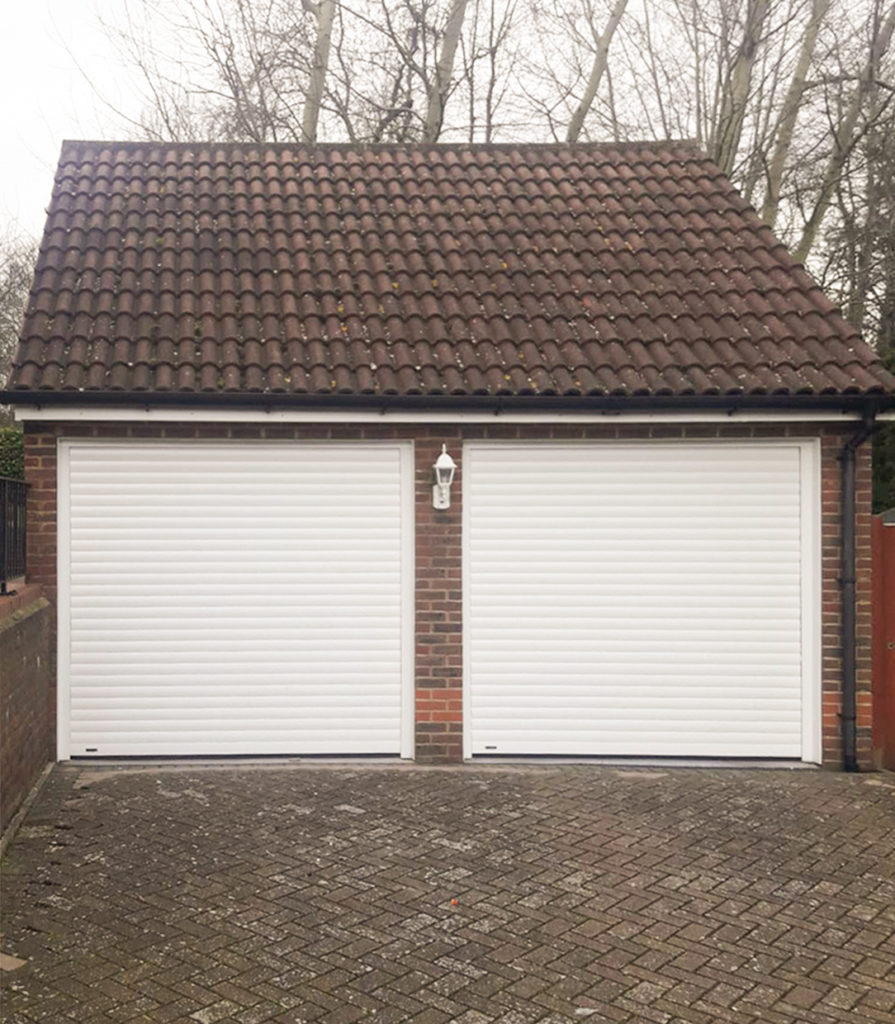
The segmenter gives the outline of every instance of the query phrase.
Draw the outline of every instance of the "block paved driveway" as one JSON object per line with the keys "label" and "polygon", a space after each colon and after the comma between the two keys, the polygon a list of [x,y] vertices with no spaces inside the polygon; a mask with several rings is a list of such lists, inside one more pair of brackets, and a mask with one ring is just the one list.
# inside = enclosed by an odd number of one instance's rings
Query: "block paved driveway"
{"label": "block paved driveway", "polygon": [[404,766],[275,766],[57,767],[6,855],[2,949],[28,963],[3,975],[4,1021],[151,1022],[376,1022],[533,1024],[537,1022],[880,1022],[895,1021],[895,775],[850,776],[820,772],[578,766],[493,766],[432,769]]}

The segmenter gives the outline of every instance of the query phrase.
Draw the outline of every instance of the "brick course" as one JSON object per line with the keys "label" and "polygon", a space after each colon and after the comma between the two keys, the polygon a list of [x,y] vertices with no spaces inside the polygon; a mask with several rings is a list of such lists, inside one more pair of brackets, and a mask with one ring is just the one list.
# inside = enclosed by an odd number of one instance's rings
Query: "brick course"
{"label": "brick course", "polygon": [[[458,761],[462,755],[462,632],[461,527],[463,492],[462,443],[474,439],[621,439],[644,438],[817,438],[821,439],[823,764],[837,768],[841,762],[840,709],[841,636],[840,561],[841,520],[839,450],[854,429],[854,424],[530,424],[323,424],[57,424],[25,424],[26,475],[29,481],[28,576],[56,601],[56,442],[59,437],[205,438],[312,439],[410,439],[415,445],[416,596],[415,601],[416,757],[423,761]],[[858,763],[865,768],[871,767],[871,702],[870,443],[857,451],[857,623]],[[451,490],[452,508],[440,513],[432,508],[432,467],[444,442],[459,467]]]}

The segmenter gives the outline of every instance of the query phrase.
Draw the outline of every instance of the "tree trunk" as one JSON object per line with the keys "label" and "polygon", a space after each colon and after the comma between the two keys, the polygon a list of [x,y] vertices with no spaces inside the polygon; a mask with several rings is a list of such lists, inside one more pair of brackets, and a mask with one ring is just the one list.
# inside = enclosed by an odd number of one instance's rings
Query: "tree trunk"
{"label": "tree trunk", "polygon": [[856,139],[857,128],[863,101],[874,85],[876,72],[890,45],[895,27],[895,3],[893,3],[871,47],[871,51],[843,120],[834,135],[833,146],[817,201],[793,255],[796,261],[804,262],[813,245],[822,222],[827,212],[838,182]]}
{"label": "tree trunk", "polygon": [[763,218],[770,226],[774,225],[778,214],[780,193],[784,171],[805,89],[806,78],[813,56],[819,29],[829,10],[831,0],[813,0],[811,16],[802,42],[796,67],[785,98],[775,133],[775,141],[768,172],[767,191],[761,213]]}
{"label": "tree trunk", "polygon": [[770,5],[769,0],[748,0],[743,36],[730,73],[723,85],[720,110],[714,138],[713,157],[720,168],[727,176],[732,173],[741,138],[750,88],[752,72],[757,57],[763,29]]}
{"label": "tree trunk", "polygon": [[433,143],[437,140],[442,128],[445,103],[452,79],[455,56],[465,16],[468,0],[454,0],[446,25],[435,72],[435,80],[430,85],[428,92],[427,112],[422,137],[423,143]]}
{"label": "tree trunk", "polygon": [[578,140],[586,117],[592,106],[608,63],[608,52],[614,34],[627,6],[627,0],[617,0],[603,32],[598,38],[593,64],[583,98],[573,113],[567,130],[566,141],[572,143]]}
{"label": "tree trunk", "polygon": [[304,3],[305,9],[313,10],[317,19],[317,29],[312,70],[303,109],[301,139],[303,145],[312,145],[316,143],[320,111],[328,65],[335,9],[335,0],[321,0],[315,5]]}

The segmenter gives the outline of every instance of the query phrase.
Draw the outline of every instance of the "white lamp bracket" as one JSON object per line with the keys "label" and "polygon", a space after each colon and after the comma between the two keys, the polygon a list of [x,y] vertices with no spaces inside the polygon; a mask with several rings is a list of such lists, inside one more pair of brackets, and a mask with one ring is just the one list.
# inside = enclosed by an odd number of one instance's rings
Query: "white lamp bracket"
{"label": "white lamp bracket", "polygon": [[433,506],[436,510],[445,510],[450,508],[450,487],[456,471],[456,464],[446,450],[446,444],[442,444],[442,453],[438,457],[434,465]]}

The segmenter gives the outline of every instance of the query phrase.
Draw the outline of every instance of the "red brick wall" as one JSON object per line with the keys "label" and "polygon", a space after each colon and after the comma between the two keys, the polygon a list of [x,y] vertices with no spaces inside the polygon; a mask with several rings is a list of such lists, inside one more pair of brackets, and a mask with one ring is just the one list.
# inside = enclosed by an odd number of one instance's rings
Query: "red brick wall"
{"label": "red brick wall", "polygon": [[[26,423],[26,474],[29,480],[29,579],[42,583],[49,597],[55,597],[56,523],[55,445],[57,436],[111,436],[196,438],[409,439],[415,442],[416,586],[416,752],[419,760],[460,760],[462,748],[462,596],[461,585],[462,443],[464,439],[569,439],[822,437],[823,718],[823,762],[835,768],[841,763],[840,721],[841,613],[839,588],[841,517],[838,453],[844,440],[854,431],[853,425],[774,424],[536,425],[485,424],[464,426],[383,424],[355,425],[300,424],[292,425],[136,425],[109,424],[54,426]],[[871,765],[870,444],[857,451],[858,611],[857,621],[858,759],[863,768]],[[432,467],[444,441],[457,464],[450,511],[437,512],[432,509]]]}
{"label": "red brick wall", "polygon": [[[854,430],[828,429],[822,439],[822,473],[821,496],[822,503],[823,645],[823,744],[825,765],[838,766],[842,758],[841,729],[841,673],[842,669],[841,604],[840,594],[842,517],[841,510],[841,471],[838,457],[844,440],[852,434]],[[856,589],[857,599],[856,632],[857,719],[856,726],[858,763],[863,768],[870,768],[872,763],[872,663],[871,446],[869,442],[856,452]]]}
{"label": "red brick wall", "polygon": [[[462,645],[461,641],[462,613],[461,573],[462,451],[458,432],[452,428],[446,431],[427,431],[415,439],[416,599],[416,755],[419,760],[457,761],[462,759]],[[457,466],[451,493],[451,509],[436,512],[432,506],[433,467],[443,443],[447,443]]]}
{"label": "red brick wall", "polygon": [[49,717],[49,699],[53,676],[53,612],[46,599],[40,597],[39,588],[35,588],[29,603],[18,608],[8,599],[0,599],[0,781],[0,831],[4,830],[35,782],[41,770],[54,756]]}

